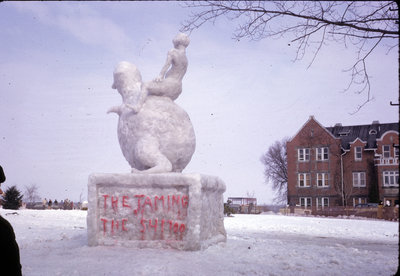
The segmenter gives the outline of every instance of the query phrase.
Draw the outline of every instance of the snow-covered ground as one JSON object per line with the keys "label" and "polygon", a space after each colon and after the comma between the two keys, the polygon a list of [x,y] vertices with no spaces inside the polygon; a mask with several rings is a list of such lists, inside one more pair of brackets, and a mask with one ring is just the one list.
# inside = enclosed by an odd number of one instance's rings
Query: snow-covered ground
{"label": "snow-covered ground", "polygon": [[269,214],[253,215],[237,215],[224,219],[228,237],[226,244],[215,245],[203,251],[189,252],[172,250],[136,249],[121,247],[88,247],[86,232],[86,211],[40,210],[20,210],[16,211],[0,209],[0,214],[13,225],[20,248],[21,260],[24,275],[192,275],[364,275],[394,275],[398,268],[398,260],[399,222],[353,219],[286,216]]}

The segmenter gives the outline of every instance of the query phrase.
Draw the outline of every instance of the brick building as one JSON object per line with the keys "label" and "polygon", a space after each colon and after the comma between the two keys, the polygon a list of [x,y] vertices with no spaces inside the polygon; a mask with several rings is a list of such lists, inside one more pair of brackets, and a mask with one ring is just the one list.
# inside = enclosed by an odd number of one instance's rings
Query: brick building
{"label": "brick building", "polygon": [[374,202],[388,202],[391,206],[398,204],[399,188],[399,123],[380,124],[377,120],[369,125],[344,126],[337,124],[333,127],[323,127],[312,115],[308,120],[287,144],[288,176],[288,205],[293,206],[300,206],[306,208],[321,208],[335,206],[353,206],[360,204]]}

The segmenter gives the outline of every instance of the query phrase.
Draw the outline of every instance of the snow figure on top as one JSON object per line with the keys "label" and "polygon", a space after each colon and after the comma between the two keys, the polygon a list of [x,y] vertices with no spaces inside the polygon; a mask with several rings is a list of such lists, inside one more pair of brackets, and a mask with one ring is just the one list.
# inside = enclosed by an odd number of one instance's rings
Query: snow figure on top
{"label": "snow figure on top", "polygon": [[135,65],[125,61],[118,64],[114,72],[114,81],[112,88],[117,90],[122,96],[123,104],[112,108],[107,112],[114,112],[119,115],[118,132],[119,142],[124,156],[132,168],[132,173],[148,173],[181,172],[189,162],[195,150],[195,135],[190,119],[186,112],[173,101],[182,93],[182,79],[186,72],[188,63],[185,50],[189,43],[189,38],[184,34],[179,34],[173,39],[174,48],[169,51],[167,60],[158,77],[154,80],[143,84],[141,74]]}
{"label": "snow figure on top", "polygon": [[135,105],[129,105],[129,107],[133,109],[134,112],[139,112],[148,95],[161,96],[166,96],[173,100],[177,99],[182,91],[182,80],[187,70],[188,62],[186,55],[186,49],[189,44],[189,37],[183,33],[179,33],[173,40],[174,47],[168,53],[166,63],[162,68],[159,76],[152,81],[143,83],[141,87],[141,92]]}

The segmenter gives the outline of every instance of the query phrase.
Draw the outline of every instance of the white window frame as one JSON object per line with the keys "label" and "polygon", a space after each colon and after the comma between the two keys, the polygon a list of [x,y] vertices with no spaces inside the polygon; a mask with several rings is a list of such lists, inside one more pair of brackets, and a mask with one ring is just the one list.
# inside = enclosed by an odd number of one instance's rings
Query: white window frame
{"label": "white window frame", "polygon": [[354,159],[357,161],[361,161],[362,159],[362,147],[360,146],[356,146],[354,152]]}
{"label": "white window frame", "polygon": [[305,208],[308,209],[306,208],[311,208],[312,206],[312,201],[311,197],[299,197],[299,204],[300,206]]}
{"label": "white window frame", "polygon": [[353,172],[353,187],[366,187],[366,173],[364,172]]}
{"label": "white window frame", "polygon": [[399,157],[399,145],[396,145],[393,147],[394,151],[394,157],[397,158]]}
{"label": "white window frame", "polygon": [[399,172],[397,171],[384,171],[383,174],[383,186],[386,187],[399,187]]}
{"label": "white window frame", "polygon": [[316,160],[319,161],[325,161],[329,159],[329,148],[327,147],[319,147],[321,148],[316,148]]}
{"label": "white window frame", "polygon": [[329,198],[327,197],[319,197],[321,198],[316,198],[316,201],[317,207],[324,209],[323,208],[329,207]]}
{"label": "white window frame", "polygon": [[[391,151],[390,149],[390,145],[383,145],[382,148],[382,157],[385,158],[390,158],[390,154],[391,156],[390,152]],[[386,148],[388,149],[385,149]]]}
{"label": "white window frame", "polygon": [[310,148],[299,148],[298,151],[298,161],[302,162],[306,162],[310,160]]}
{"label": "white window frame", "polygon": [[[317,173],[316,176],[316,186],[319,187],[329,187],[329,174],[327,173]],[[321,182],[321,186],[320,184]]]}
{"label": "white window frame", "polygon": [[367,203],[367,198],[361,197],[354,197],[353,200],[353,207],[354,207],[358,204],[367,204],[368,202]]}
{"label": "white window frame", "polygon": [[[311,177],[310,173],[298,173],[298,187],[311,187],[311,180],[310,175]],[[302,182],[300,181],[303,181],[303,185],[301,185]],[[302,175],[302,180],[301,178]],[[307,184],[308,182],[308,186]]]}

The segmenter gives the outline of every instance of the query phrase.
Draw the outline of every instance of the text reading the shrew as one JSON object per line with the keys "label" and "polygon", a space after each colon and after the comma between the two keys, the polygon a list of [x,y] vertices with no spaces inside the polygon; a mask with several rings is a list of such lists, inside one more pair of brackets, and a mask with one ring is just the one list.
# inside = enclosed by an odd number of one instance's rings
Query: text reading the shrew
{"label": "text reading the shrew", "polygon": [[100,217],[99,226],[104,236],[112,236],[120,234],[131,234],[136,237],[141,237],[138,239],[172,239],[181,240],[186,230],[186,220],[189,201],[188,196],[183,194],[161,195],[129,194],[117,195],[103,194],[99,197]]}

